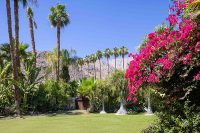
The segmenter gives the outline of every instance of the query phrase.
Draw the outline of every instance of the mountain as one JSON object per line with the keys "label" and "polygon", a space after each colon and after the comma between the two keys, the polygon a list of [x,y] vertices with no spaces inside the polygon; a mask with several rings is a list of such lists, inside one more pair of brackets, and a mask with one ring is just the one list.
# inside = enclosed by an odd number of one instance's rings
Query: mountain
{"label": "mountain", "polygon": [[[78,65],[76,63],[69,66],[69,70],[70,80],[77,80],[81,78],[82,77],[94,77],[94,64],[92,63],[89,64],[89,70],[88,69],[87,65],[85,64],[82,69],[82,73]],[[46,51],[42,51],[44,52],[38,52],[37,61],[37,66],[41,68],[40,76],[45,76],[45,71],[48,65],[47,61],[46,61],[45,57],[48,52]],[[107,61],[106,60],[102,60],[101,66],[102,70],[102,78],[105,79],[103,78],[107,77],[108,73]],[[114,72],[115,68],[115,61],[114,59],[110,59],[109,61],[110,67],[110,73]],[[100,76],[100,71],[99,62],[98,60],[95,64],[96,68],[96,76],[99,80]],[[118,58],[116,62],[118,63],[116,65],[118,70],[122,70],[123,65],[122,60],[121,58]],[[131,58],[125,58],[124,63],[125,61],[125,68],[127,68],[129,63],[131,60]],[[49,74],[47,78],[49,79],[53,79],[55,78],[55,74],[51,74],[53,73]],[[89,73],[87,72],[89,71]]]}

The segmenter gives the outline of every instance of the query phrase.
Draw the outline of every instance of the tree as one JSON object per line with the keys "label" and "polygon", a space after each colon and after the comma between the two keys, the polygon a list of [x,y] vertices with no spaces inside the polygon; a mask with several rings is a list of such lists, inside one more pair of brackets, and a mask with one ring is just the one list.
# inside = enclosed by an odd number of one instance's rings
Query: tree
{"label": "tree", "polygon": [[122,56],[123,62],[123,71],[124,69],[124,58],[128,53],[128,49],[124,46],[123,45],[120,49],[120,55]]}
{"label": "tree", "polygon": [[34,18],[34,14],[30,6],[29,8],[28,6],[27,11],[27,16],[29,20],[29,26],[31,39],[32,47],[32,51],[35,57],[35,61],[34,65],[36,68],[36,57],[37,55],[35,46],[34,31],[34,27],[37,28],[36,21],[35,23],[33,16]]}
{"label": "tree", "polygon": [[[12,62],[13,78],[16,81],[14,82],[18,82],[18,77],[17,62],[15,57],[14,46],[12,38],[13,38],[12,35],[12,22],[11,15],[10,0],[6,0],[7,17],[8,27],[9,43],[10,47],[10,51]],[[17,116],[20,116],[20,91],[19,87],[15,84],[14,85],[14,94],[15,102],[16,112]]]}
{"label": "tree", "polygon": [[124,106],[128,92],[127,85],[128,87],[128,80],[125,78],[124,71],[117,71],[114,73],[109,77],[111,84],[113,84],[116,90],[116,92],[120,99],[120,108],[117,112],[118,115],[123,115],[127,113],[126,108],[125,110]]}
{"label": "tree", "polygon": [[37,0],[14,0],[14,11],[15,27],[15,49],[14,47],[15,51],[15,57],[17,61],[16,63],[18,68],[20,68],[20,62],[19,51],[19,47],[18,49],[19,45],[19,9],[18,11],[19,7],[19,2],[23,4],[23,7],[26,7],[28,3],[28,1],[35,4],[37,3]]}
{"label": "tree", "polygon": [[57,82],[59,79],[60,63],[60,29],[69,24],[69,15],[66,10],[66,7],[64,5],[60,4],[59,3],[56,7],[52,7],[50,8],[51,14],[49,15],[49,19],[51,23],[52,26],[57,28],[57,63],[56,78]]}
{"label": "tree", "polygon": [[108,76],[109,74],[109,68],[110,70],[109,65],[109,59],[112,54],[113,54],[111,50],[108,48],[104,51],[104,55],[107,60],[108,72]]}
{"label": "tree", "polygon": [[[76,75],[76,70],[77,66],[76,68],[77,63],[77,59],[78,59],[76,55],[76,51],[75,49],[71,49],[67,50],[68,49],[64,49],[62,50],[61,51],[61,75],[60,75],[62,79],[63,79],[67,82],[69,82],[70,78],[69,72],[69,68],[70,64],[72,66],[74,75]],[[75,78],[76,78],[76,76],[74,76]],[[75,79],[73,79],[75,80],[77,79]]]}
{"label": "tree", "polygon": [[[136,103],[136,98],[135,96],[140,88],[145,89],[147,85],[157,86],[156,87],[157,90],[165,95],[163,104],[160,106],[161,110],[160,114],[158,115],[159,121],[153,128],[149,129],[149,131],[154,132],[199,132],[200,130],[198,127],[199,121],[194,118],[199,118],[200,94],[200,88],[199,90],[200,82],[200,38],[199,21],[190,17],[191,12],[187,13],[185,10],[189,4],[186,2],[193,2],[186,0],[180,1],[174,1],[174,3],[170,9],[172,11],[167,18],[168,27],[165,27],[162,32],[154,31],[148,34],[148,40],[143,47],[137,54],[131,55],[133,57],[127,70],[126,71],[126,76],[129,81],[129,95],[128,99]],[[187,123],[184,127],[182,126]]]}
{"label": "tree", "polygon": [[84,61],[87,65],[88,69],[87,67],[88,71],[88,77],[90,75],[89,72],[89,67],[90,61],[89,56],[86,56],[84,59]]}
{"label": "tree", "polygon": [[77,61],[77,64],[80,66],[81,70],[81,78],[83,78],[83,72],[82,68],[84,64],[84,59],[83,58],[79,58]]}
{"label": "tree", "polygon": [[92,64],[93,62],[94,68],[94,79],[96,79],[96,65],[95,65],[97,58],[95,54],[91,54],[93,55],[90,55],[90,60]]}
{"label": "tree", "polygon": [[100,79],[102,79],[101,70],[101,59],[103,56],[103,54],[99,49],[96,53],[97,58],[99,61],[100,73]]}
{"label": "tree", "polygon": [[53,52],[48,52],[45,56],[46,60],[48,64],[48,66],[46,70],[46,76],[47,76],[51,73],[55,74],[56,76],[57,67],[56,62],[57,64],[57,59],[56,54],[57,52],[55,48]]}
{"label": "tree", "polygon": [[23,68],[23,72],[19,77],[19,85],[22,91],[23,101],[23,109],[28,110],[28,106],[27,102],[35,95],[35,93],[39,87],[39,85],[43,77],[39,77],[39,75],[41,68],[36,67],[34,66],[35,62],[35,55],[29,55],[28,57],[23,60],[23,65],[22,63]]}
{"label": "tree", "polygon": [[116,65],[116,58],[119,56],[120,52],[118,48],[116,46],[113,50],[113,54],[115,59],[115,72],[117,70]]}
{"label": "tree", "polygon": [[90,111],[93,112],[94,106],[94,104],[93,104],[95,100],[96,97],[95,96],[96,92],[95,94],[96,90],[95,91],[96,87],[96,80],[93,79],[95,78],[87,78],[89,79],[84,79],[80,80],[77,92],[78,92],[78,96],[81,97],[85,97],[89,99],[90,105]]}
{"label": "tree", "polygon": [[106,80],[98,80],[96,86],[96,95],[98,95],[97,98],[101,101],[102,105],[102,111],[101,109],[100,114],[106,114],[105,107],[105,100],[108,100],[108,93],[110,92],[110,88],[112,88],[111,84]]}

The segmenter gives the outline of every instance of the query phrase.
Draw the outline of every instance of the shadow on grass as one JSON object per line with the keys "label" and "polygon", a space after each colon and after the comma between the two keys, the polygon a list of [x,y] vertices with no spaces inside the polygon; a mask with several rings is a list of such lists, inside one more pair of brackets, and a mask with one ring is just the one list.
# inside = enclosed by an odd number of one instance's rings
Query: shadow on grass
{"label": "shadow on grass", "polygon": [[34,114],[30,115],[28,114],[23,114],[19,117],[17,117],[13,115],[5,116],[1,116],[0,114],[0,120],[6,120],[19,118],[22,119],[26,119],[27,117],[38,116],[43,116],[52,117],[60,115],[86,115],[90,113],[85,110],[73,110],[71,111],[59,111],[55,112],[41,113]]}
{"label": "shadow on grass", "polygon": [[86,111],[80,110],[74,110],[76,111],[72,111],[58,112],[45,114],[46,116],[51,117],[59,115],[81,115],[90,114]]}

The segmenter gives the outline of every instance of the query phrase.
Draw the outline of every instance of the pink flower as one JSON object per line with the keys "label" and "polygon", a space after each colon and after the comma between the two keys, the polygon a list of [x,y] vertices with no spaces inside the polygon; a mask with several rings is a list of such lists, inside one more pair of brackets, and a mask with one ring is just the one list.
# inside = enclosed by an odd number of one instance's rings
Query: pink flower
{"label": "pink flower", "polygon": [[200,32],[197,33],[197,38],[200,39]]}
{"label": "pink flower", "polygon": [[150,40],[154,38],[155,37],[155,33],[153,32],[149,34],[148,33],[148,37]]}
{"label": "pink flower", "polygon": [[192,55],[193,54],[189,53],[183,58],[183,64],[188,64],[189,60],[191,59]]}
{"label": "pink flower", "polygon": [[199,40],[196,44],[195,49],[196,54],[197,53],[200,52],[200,42]]}
{"label": "pink flower", "polygon": [[173,64],[172,60],[170,59],[163,58],[159,58],[156,62],[156,64],[164,65],[163,66],[163,70],[167,70],[171,69],[171,68]]}
{"label": "pink flower", "polygon": [[147,81],[151,83],[154,83],[159,82],[159,77],[155,75],[155,74],[154,70],[149,77]]}
{"label": "pink flower", "polygon": [[177,24],[178,22],[178,20],[176,16],[172,14],[170,14],[167,19],[169,22],[171,27],[172,26],[173,26]]}
{"label": "pink flower", "polygon": [[196,80],[200,79],[200,70],[197,74],[197,76],[196,74],[193,78]]}

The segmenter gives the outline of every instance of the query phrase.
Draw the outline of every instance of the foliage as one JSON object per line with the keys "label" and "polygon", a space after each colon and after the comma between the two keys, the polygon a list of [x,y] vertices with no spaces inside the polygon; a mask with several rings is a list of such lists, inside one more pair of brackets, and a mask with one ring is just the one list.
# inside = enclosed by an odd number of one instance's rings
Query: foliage
{"label": "foliage", "polygon": [[24,58],[23,65],[24,70],[23,68],[22,74],[20,74],[19,83],[18,83],[19,85],[18,86],[20,87],[23,98],[23,103],[22,101],[24,111],[28,110],[28,105],[31,105],[26,103],[29,102],[27,101],[31,102],[31,98],[34,96],[36,91],[37,91],[42,78],[44,77],[39,77],[40,69],[41,68],[36,68],[34,65],[35,61],[35,57],[36,56],[32,55],[30,56],[25,59]]}
{"label": "foliage", "polygon": [[[153,32],[148,35],[148,41],[145,45],[145,47],[140,50],[138,54],[129,54],[134,58],[130,63],[130,65],[126,72],[126,76],[129,80],[129,100],[133,100],[135,103],[136,99],[134,96],[140,87],[144,86],[147,84],[155,84],[165,93],[171,95],[176,95],[176,99],[184,97],[184,95],[189,93],[190,90],[196,90],[198,83],[199,64],[199,41],[198,39],[199,33],[196,22],[191,19],[186,17],[186,18],[181,15],[183,8],[188,4],[184,3],[176,3],[171,7],[172,12],[167,19],[170,23],[169,27],[166,27],[162,33],[158,33],[157,31]],[[178,95],[174,93],[179,93]]]}
{"label": "foliage", "polygon": [[183,133],[181,132],[188,133],[196,133],[200,132],[200,112],[199,114],[200,109],[196,108],[195,105],[191,105],[190,101],[186,100],[183,107],[183,103],[175,102],[170,106],[161,110],[164,110],[156,115],[159,117],[159,118],[156,123],[155,123],[148,128],[143,131],[145,133],[161,133],[159,132],[168,133]]}
{"label": "foliage", "polygon": [[70,21],[69,20],[69,15],[66,10],[66,7],[65,6],[61,4],[57,4],[57,5],[56,7],[52,7],[50,8],[51,12],[50,16],[49,14],[49,19],[53,27],[57,27],[58,22],[60,22],[60,26],[63,27],[67,25],[67,23],[68,25]]}
{"label": "foliage", "polygon": [[[159,111],[158,115],[159,119],[157,124],[148,128],[145,132],[184,132],[188,133],[193,132],[199,132],[199,118],[198,109],[200,101],[199,96],[200,88],[200,64],[199,60],[200,56],[200,36],[199,21],[190,17],[185,10],[194,0],[186,1],[188,0],[174,0],[174,4],[170,8],[171,12],[167,19],[169,25],[149,34],[148,33],[148,38],[141,48],[138,54],[130,54],[133,59],[130,63],[129,67],[126,72],[126,76],[129,80],[129,95],[128,100],[136,102],[136,96],[138,93],[139,89],[149,88],[146,86],[154,86],[156,91],[164,95],[163,99],[164,98],[159,107]],[[191,103],[186,100],[187,98]]]}
{"label": "foliage", "polygon": [[111,74],[110,78],[109,76],[110,84],[114,85],[113,86],[116,91],[115,91],[119,97],[120,98],[119,101],[121,100],[125,101],[128,93],[127,85],[128,83],[127,79],[125,78],[124,71],[117,70],[119,71],[114,72],[116,73]]}

